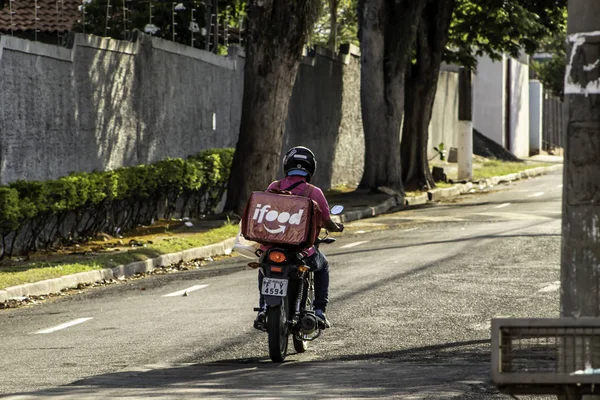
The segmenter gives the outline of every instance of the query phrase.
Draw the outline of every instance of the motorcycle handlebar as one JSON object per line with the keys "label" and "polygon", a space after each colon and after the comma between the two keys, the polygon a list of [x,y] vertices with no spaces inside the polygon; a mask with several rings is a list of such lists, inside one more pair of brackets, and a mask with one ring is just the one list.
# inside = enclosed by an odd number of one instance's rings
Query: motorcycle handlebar
{"label": "motorcycle handlebar", "polygon": [[323,238],[318,238],[316,242],[316,244],[322,244],[320,243],[330,244],[336,241],[336,239],[334,238],[327,237]]}

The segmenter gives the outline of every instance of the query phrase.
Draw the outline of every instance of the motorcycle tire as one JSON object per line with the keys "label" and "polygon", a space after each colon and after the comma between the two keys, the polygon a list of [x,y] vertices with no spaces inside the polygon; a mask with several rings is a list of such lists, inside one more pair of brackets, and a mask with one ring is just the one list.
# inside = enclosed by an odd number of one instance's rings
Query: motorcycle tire
{"label": "motorcycle tire", "polygon": [[[299,339],[298,340],[294,334],[293,339],[293,344],[294,348],[297,353],[303,353],[307,351],[309,341]],[[309,286],[305,307],[307,309],[312,309],[312,306],[314,298],[314,287],[313,278],[311,277],[309,282]]]}
{"label": "motorcycle tire", "polygon": [[267,324],[269,355],[273,362],[283,362],[287,354],[289,335],[287,320],[287,311],[285,306],[278,306],[274,307],[269,307],[266,318]]}
{"label": "motorcycle tire", "polygon": [[293,344],[294,348],[297,353],[305,353],[308,348],[308,341],[304,340],[297,339],[296,337],[293,337]]}

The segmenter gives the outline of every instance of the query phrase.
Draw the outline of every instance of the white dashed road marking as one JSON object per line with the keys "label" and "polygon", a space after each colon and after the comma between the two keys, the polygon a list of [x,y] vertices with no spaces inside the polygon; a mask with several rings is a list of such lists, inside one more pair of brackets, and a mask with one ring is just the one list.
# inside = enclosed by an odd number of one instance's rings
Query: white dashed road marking
{"label": "white dashed road marking", "polygon": [[540,292],[550,292],[555,291],[560,289],[561,285],[560,281],[557,281],[537,291]]}
{"label": "white dashed road marking", "polygon": [[92,319],[92,317],[87,317],[89,318],[81,318],[73,320],[54,327],[45,329],[35,332],[35,334],[45,334],[50,333],[70,327],[87,321]]}
{"label": "white dashed road marking", "polygon": [[340,247],[340,248],[344,249],[346,248],[350,248],[358,246],[362,244],[368,243],[370,241],[358,241],[360,242],[356,242],[345,245]]}
{"label": "white dashed road marking", "polygon": [[250,367],[246,368],[243,368],[231,370],[221,371],[214,372],[207,374],[212,376],[217,375],[225,375],[230,374],[243,372],[254,371],[258,369],[257,367]]}
{"label": "white dashed road marking", "polygon": [[498,209],[506,207],[511,205],[511,203],[504,203],[495,207],[494,208]]}
{"label": "white dashed road marking", "polygon": [[161,296],[164,297],[169,297],[182,296],[186,293],[189,293],[206,287],[209,285],[196,285],[189,288],[178,291],[168,294]]}
{"label": "white dashed road marking", "polygon": [[532,194],[527,197],[537,197],[541,196],[545,194],[545,192],[539,192]]}
{"label": "white dashed road marking", "polygon": [[413,231],[418,229],[420,229],[416,227],[414,228],[413,228],[402,230],[402,232],[408,232]]}

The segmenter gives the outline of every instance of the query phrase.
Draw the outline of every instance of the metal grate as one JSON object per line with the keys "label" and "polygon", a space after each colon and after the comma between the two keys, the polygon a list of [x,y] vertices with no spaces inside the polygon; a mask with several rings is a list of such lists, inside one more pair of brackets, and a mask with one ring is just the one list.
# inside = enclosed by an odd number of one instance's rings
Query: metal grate
{"label": "metal grate", "polygon": [[595,366],[600,367],[600,328],[502,328],[500,348],[501,358],[501,373],[571,373]]}
{"label": "metal grate", "polygon": [[[582,385],[590,385],[591,390],[600,383],[600,318],[592,318],[566,319],[496,319],[492,321],[492,379],[497,386],[504,387],[512,385],[519,386],[526,393],[538,393],[532,388],[546,386],[565,386],[574,385],[582,389]],[[529,391],[523,388],[529,386]]]}

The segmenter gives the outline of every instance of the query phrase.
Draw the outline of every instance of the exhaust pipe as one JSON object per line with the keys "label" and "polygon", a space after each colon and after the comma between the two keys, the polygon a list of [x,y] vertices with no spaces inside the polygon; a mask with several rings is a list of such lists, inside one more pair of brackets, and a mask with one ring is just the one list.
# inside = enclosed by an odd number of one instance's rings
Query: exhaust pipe
{"label": "exhaust pipe", "polygon": [[307,313],[301,318],[300,323],[300,325],[302,333],[307,334],[311,334],[317,330],[318,328],[318,322],[316,317],[314,313],[310,312],[311,313]]}

